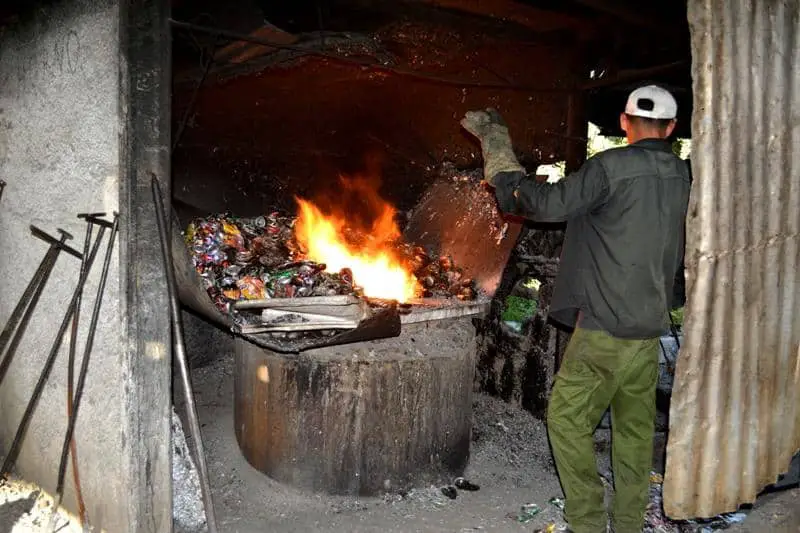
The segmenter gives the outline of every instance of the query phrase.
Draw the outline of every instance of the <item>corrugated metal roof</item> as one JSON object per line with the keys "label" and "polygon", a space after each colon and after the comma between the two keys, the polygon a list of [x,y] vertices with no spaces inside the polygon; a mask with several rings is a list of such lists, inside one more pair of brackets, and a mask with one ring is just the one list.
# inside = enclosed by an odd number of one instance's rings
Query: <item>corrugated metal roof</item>
{"label": "corrugated metal roof", "polygon": [[689,0],[689,18],[692,34],[694,98],[692,163],[695,177],[687,227],[687,290],[686,339],[678,362],[671,412],[664,495],[665,511],[674,518],[707,517],[736,509],[741,503],[754,501],[758,492],[788,469],[790,459],[800,447],[800,235],[800,68],[800,2],[793,0]]}

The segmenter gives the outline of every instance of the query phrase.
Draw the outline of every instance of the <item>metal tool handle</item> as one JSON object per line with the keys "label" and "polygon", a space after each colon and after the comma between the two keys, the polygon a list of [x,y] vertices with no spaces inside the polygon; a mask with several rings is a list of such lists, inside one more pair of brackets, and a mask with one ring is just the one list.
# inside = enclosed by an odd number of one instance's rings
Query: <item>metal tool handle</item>
{"label": "metal tool handle", "polygon": [[52,237],[42,230],[32,225],[31,224],[30,229],[32,234],[36,237],[52,245],[56,245],[63,250],[79,259],[82,259],[82,254],[63,242],[67,239],[73,239],[72,235],[62,229],[57,229],[62,235],[61,240]]}
{"label": "metal tool handle", "polygon": [[86,270],[80,278],[74,292],[53,344],[35,386],[18,427],[12,444],[7,453],[0,472],[0,479],[5,478],[12,470],[17,460],[21,444],[24,439],[32,417],[59,352],[66,330],[70,323],[76,306],[101,242],[101,236],[98,236],[86,261]]}
{"label": "metal tool handle", "polygon": [[152,179],[152,192],[154,199],[158,229],[160,237],[167,284],[175,353],[180,369],[191,435],[194,442],[196,455],[200,477],[201,489],[206,516],[207,525],[209,533],[217,533],[217,529],[209,478],[200,428],[185,349],[175,275],[166,223],[166,218],[162,195],[157,178],[153,174]]}

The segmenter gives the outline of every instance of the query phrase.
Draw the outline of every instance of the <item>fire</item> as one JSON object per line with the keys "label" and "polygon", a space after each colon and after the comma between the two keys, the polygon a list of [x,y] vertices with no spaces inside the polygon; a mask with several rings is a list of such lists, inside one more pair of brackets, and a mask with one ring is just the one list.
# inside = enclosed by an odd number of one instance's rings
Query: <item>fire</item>
{"label": "fire", "polygon": [[416,297],[419,285],[410,268],[406,267],[394,251],[393,244],[401,236],[394,218],[395,209],[374,194],[374,198],[367,197],[378,210],[377,216],[369,227],[355,228],[367,235],[366,242],[354,243],[347,235],[348,220],[343,213],[330,212],[325,213],[316,205],[304,199],[296,198],[299,208],[299,212],[295,227],[295,236],[299,244],[305,249],[308,259],[326,265],[328,271],[337,272],[346,267],[352,271],[354,283],[363,289],[365,295],[376,298],[392,299],[404,302]]}

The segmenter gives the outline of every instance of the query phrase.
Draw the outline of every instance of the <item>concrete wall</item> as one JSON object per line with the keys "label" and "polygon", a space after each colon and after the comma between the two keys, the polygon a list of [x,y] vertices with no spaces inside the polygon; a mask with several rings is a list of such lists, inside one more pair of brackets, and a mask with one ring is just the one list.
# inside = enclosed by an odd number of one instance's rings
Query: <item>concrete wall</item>
{"label": "concrete wall", "polygon": [[[73,247],[82,248],[85,224],[76,217],[77,213],[123,211],[123,227],[131,221],[119,204],[125,204],[127,171],[125,140],[126,62],[120,60],[125,34],[117,0],[55,1],[33,8],[0,33],[0,175],[8,184],[0,204],[0,323],[4,324],[45,252],[47,245],[31,236],[28,227],[31,223],[50,233],[61,227],[74,235]],[[83,493],[92,525],[110,531],[127,531],[137,528],[137,467],[131,456],[141,436],[131,436],[132,420],[138,417],[131,374],[128,316],[133,313],[125,296],[127,281],[126,247],[116,248],[103,302],[102,311],[76,432]],[[0,451],[8,449],[77,281],[79,261],[62,254],[0,391]],[[16,473],[50,491],[55,489],[59,456],[66,424],[66,356],[67,336],[26,438]],[[84,343],[102,263],[101,252],[90,277],[84,302],[79,340],[79,353]],[[64,505],[74,511],[76,503],[70,474]],[[160,357],[170,354],[161,344]],[[164,427],[169,434],[165,409]]]}

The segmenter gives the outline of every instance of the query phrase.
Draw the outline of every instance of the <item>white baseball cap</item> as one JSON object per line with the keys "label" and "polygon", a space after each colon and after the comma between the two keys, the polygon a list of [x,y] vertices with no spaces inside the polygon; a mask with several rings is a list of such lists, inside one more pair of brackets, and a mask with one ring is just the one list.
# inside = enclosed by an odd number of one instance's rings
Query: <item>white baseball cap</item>
{"label": "white baseball cap", "polygon": [[654,85],[648,85],[635,90],[629,95],[625,109],[625,113],[629,115],[655,119],[672,119],[676,118],[677,112],[677,103],[671,93],[661,87]]}

